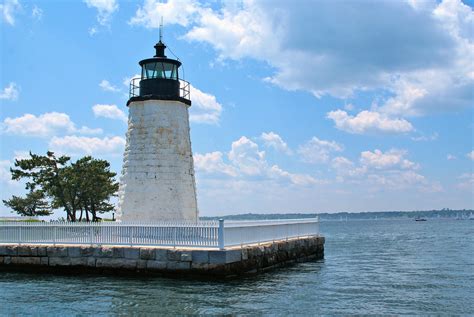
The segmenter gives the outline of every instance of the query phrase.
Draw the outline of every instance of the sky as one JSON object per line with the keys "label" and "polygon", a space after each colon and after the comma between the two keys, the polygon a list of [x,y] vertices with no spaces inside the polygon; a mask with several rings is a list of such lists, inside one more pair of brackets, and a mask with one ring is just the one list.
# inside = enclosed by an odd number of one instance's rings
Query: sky
{"label": "sky", "polygon": [[[87,154],[110,161],[113,170],[120,176],[127,126],[129,81],[140,72],[138,61],[154,56],[153,45],[158,41],[160,20],[164,20],[163,37],[169,57],[177,56],[183,65],[185,79],[191,83],[191,137],[196,175],[199,212],[204,216],[253,212],[258,213],[417,210],[474,208],[474,108],[474,22],[473,3],[456,0],[434,1],[230,1],[117,1],[113,0],[47,1],[4,0],[0,5],[1,66],[0,79],[0,200],[25,193],[24,184],[12,181],[9,170],[15,160],[26,157],[29,151],[43,155],[48,150],[71,156],[73,161]],[[2,204],[0,216],[13,215]]]}

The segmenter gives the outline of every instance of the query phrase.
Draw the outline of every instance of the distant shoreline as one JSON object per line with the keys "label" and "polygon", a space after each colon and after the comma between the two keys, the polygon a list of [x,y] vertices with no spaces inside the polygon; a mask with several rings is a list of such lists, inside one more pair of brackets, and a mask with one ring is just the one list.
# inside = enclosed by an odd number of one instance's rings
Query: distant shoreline
{"label": "distant shoreline", "polygon": [[[230,214],[223,216],[201,216],[199,220],[216,220],[220,219],[229,220],[262,220],[285,219],[298,219],[319,217],[321,221],[334,221],[357,220],[382,220],[386,219],[399,220],[414,220],[415,218],[436,219],[449,219],[466,220],[470,219],[474,220],[474,209],[468,209],[456,210],[448,209],[443,209],[439,210],[409,211],[358,212],[343,212],[329,213],[325,212],[315,213],[258,213]],[[41,219],[23,219],[20,217],[0,217],[0,222],[13,221],[44,221]],[[111,219],[104,218],[103,221],[111,221]]]}
{"label": "distant shoreline", "polygon": [[308,218],[320,217],[321,221],[340,220],[367,220],[390,219],[414,219],[418,217],[429,219],[454,219],[465,220],[474,218],[474,210],[470,209],[457,210],[445,209],[439,210],[411,211],[395,211],[373,212],[345,212],[329,213],[325,212],[317,213],[284,213],[278,214],[274,213],[270,214],[255,213],[233,214],[222,216],[204,216],[199,218],[202,220],[214,220],[218,219],[233,220],[260,220],[283,219]]}

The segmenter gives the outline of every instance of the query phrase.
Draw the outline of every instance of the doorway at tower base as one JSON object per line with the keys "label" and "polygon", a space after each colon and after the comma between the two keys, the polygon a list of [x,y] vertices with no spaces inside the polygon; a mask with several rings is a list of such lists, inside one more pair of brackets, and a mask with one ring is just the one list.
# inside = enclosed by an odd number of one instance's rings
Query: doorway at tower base
{"label": "doorway at tower base", "polygon": [[198,217],[193,160],[191,148],[188,107],[185,103],[178,101],[156,100],[145,100],[143,101],[134,101],[129,104],[129,118],[123,166],[119,192],[119,202],[118,219],[125,222],[151,222],[176,220],[197,221]]}

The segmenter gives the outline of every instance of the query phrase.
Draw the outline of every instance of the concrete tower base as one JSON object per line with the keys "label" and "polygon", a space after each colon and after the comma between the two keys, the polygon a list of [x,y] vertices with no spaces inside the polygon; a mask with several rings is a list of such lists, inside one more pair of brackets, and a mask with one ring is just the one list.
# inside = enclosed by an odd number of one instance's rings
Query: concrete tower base
{"label": "concrete tower base", "polygon": [[193,160],[191,146],[188,107],[185,103],[178,101],[154,100],[144,100],[129,103],[129,118],[123,166],[119,192],[119,205],[117,218],[123,221],[137,221],[142,222],[176,220],[183,220],[196,221],[198,217]]}

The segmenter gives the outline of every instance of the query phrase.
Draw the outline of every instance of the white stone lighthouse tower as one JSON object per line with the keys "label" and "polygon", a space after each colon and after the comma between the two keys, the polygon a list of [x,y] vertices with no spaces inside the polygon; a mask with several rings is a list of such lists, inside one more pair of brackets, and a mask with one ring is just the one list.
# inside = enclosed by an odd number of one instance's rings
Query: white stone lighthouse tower
{"label": "white stone lighthouse tower", "polygon": [[136,221],[145,222],[175,220],[185,220],[196,221],[198,217],[193,160],[191,147],[188,109],[191,104],[189,93],[189,83],[179,78],[179,69],[181,62],[166,57],[165,52],[166,46],[162,43],[161,39],[155,46],[156,52],[154,57],[140,61],[141,71],[141,78],[132,79],[130,87],[130,98],[127,103],[129,110],[128,130],[126,136],[126,144],[119,193],[118,219],[125,221]]}

